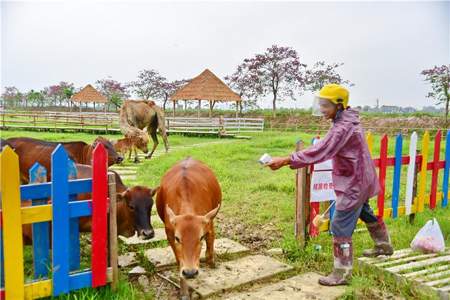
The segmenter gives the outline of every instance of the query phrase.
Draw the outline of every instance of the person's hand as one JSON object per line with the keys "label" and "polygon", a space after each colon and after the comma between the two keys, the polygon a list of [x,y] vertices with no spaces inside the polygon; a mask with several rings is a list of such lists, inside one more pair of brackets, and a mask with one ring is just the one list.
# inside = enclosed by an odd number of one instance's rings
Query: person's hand
{"label": "person's hand", "polygon": [[284,166],[289,165],[290,161],[290,157],[273,157],[271,162],[265,165],[273,170],[277,170]]}

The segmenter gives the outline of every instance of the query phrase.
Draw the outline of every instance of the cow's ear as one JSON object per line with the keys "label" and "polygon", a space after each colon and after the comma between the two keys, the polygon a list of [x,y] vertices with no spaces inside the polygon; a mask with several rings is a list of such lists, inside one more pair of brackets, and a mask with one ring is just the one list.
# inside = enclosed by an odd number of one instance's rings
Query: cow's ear
{"label": "cow's ear", "polygon": [[217,214],[219,210],[221,205],[219,204],[216,208],[207,213],[204,217],[204,223],[209,223]]}
{"label": "cow's ear", "polygon": [[126,201],[128,205],[129,200],[130,196],[129,198],[129,189],[125,190],[125,191],[121,193],[117,193],[117,200],[120,201]]}
{"label": "cow's ear", "polygon": [[155,194],[159,192],[160,188],[159,186],[151,190],[151,195],[152,197],[156,195]]}
{"label": "cow's ear", "polygon": [[175,220],[176,216],[172,209],[167,205],[166,206],[166,211],[167,215],[169,218],[170,223],[173,225],[175,225]]}

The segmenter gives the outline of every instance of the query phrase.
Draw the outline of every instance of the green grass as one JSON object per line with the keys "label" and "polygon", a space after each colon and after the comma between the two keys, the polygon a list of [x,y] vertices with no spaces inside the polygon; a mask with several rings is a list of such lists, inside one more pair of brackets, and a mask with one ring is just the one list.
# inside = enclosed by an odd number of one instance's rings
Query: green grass
{"label": "green grass", "polygon": [[[311,239],[305,249],[299,249],[294,236],[294,214],[295,204],[294,171],[287,168],[274,172],[266,168],[261,168],[257,162],[260,155],[266,152],[274,156],[290,154],[294,149],[296,141],[301,137],[308,146],[313,135],[293,132],[267,132],[260,134],[255,134],[251,140],[223,140],[223,144],[213,144],[189,148],[180,148],[170,153],[151,160],[147,160],[139,165],[137,180],[126,184],[139,184],[154,187],[158,185],[163,174],[178,161],[188,156],[204,161],[216,174],[223,190],[223,202],[217,224],[219,234],[248,243],[248,236],[258,236],[262,241],[262,248],[273,247],[282,247],[285,253],[284,259],[295,267],[298,273],[313,271],[325,273],[332,269],[331,236],[323,232],[319,237]],[[406,217],[400,217],[396,220],[388,219],[387,223],[395,249],[407,248],[414,235],[428,219],[434,217],[438,219],[446,241],[446,245],[450,247],[450,227],[449,208],[430,211],[427,207],[426,212],[416,215],[415,223],[411,225]],[[355,267],[355,276],[345,295],[345,299],[354,299],[363,294],[363,299],[370,299],[369,286],[411,299],[422,299],[426,296],[410,287],[398,284],[395,280],[374,272],[363,271]],[[133,298],[137,293],[135,287],[122,277],[120,293],[112,295],[108,287],[97,290],[85,289],[66,299],[101,299],[105,298],[118,299]],[[52,140],[83,140],[91,143],[96,136],[85,134],[30,133],[23,131],[4,131],[1,137],[20,136],[30,136]],[[368,233],[364,231],[354,235],[355,257],[360,256],[363,249],[372,247]],[[210,138],[174,136],[170,136],[170,145],[188,145],[218,140]],[[388,171],[386,200],[389,199],[392,185],[392,174]],[[378,156],[379,150],[378,136],[374,142],[374,156]],[[315,251],[314,245],[321,245],[323,249],[319,252]],[[389,153],[393,156],[393,141],[389,146]],[[404,156],[407,152],[408,140],[404,144]],[[237,230],[225,230],[225,225],[229,225]],[[428,187],[432,175],[428,174]],[[129,250],[121,245],[121,251]],[[438,186],[440,190],[442,184],[441,179]],[[391,206],[388,200],[385,207]],[[109,137],[118,139],[118,135]],[[150,270],[151,266],[144,266]],[[136,251],[142,252],[143,248]],[[151,294],[146,296],[151,299]],[[431,144],[430,160],[432,151]]]}

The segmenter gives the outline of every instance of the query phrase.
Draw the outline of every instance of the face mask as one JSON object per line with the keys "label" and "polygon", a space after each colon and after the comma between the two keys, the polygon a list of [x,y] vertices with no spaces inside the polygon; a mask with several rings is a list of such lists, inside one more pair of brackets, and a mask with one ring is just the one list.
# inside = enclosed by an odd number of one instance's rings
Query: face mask
{"label": "face mask", "polygon": [[324,116],[324,112],[329,112],[333,111],[334,107],[335,107],[333,103],[330,101],[326,99],[322,98],[316,96],[313,101],[312,110],[312,115],[315,116],[320,116],[318,117]]}

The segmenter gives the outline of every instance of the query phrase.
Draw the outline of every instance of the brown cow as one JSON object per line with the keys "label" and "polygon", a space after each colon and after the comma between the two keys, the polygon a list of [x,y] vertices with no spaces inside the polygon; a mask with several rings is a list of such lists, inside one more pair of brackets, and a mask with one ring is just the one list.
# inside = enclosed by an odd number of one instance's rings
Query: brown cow
{"label": "brown cow", "polygon": [[[21,175],[21,179],[22,183],[28,183],[29,179],[29,170],[35,162],[38,162],[47,169],[48,178],[46,179],[50,180],[51,155],[53,151],[59,143],[57,142],[50,142],[32,138],[24,137],[18,138],[10,138],[5,141],[15,150],[19,157],[19,164]],[[122,156],[118,155],[110,141],[102,137],[97,137],[93,144],[91,145],[81,141],[71,142],[61,142],[70,157],[75,163],[91,165],[92,153],[97,144],[100,143],[104,145],[108,153],[108,165],[110,166],[123,160]]]}
{"label": "brown cow", "polygon": [[[119,175],[114,171],[109,171],[115,174],[117,198],[117,233],[126,237],[130,237],[134,235],[136,230],[143,239],[150,239],[154,237],[154,231],[151,222],[151,212],[153,204],[153,197],[159,188],[151,189],[144,186],[135,186],[128,189],[123,183]],[[87,165],[77,164],[77,179],[92,178],[92,168]],[[80,232],[91,232],[91,217],[80,217],[79,228]],[[25,244],[31,244],[32,240],[32,235],[31,224],[23,225],[23,235]],[[91,193],[79,194],[77,200],[84,200],[91,199]],[[32,201],[23,201],[21,206],[30,206]]]}
{"label": "brown cow", "polygon": [[120,153],[124,158],[127,152],[129,153],[128,158],[129,161],[131,158],[132,151],[134,150],[135,159],[134,160],[135,163],[138,163],[139,161],[137,153],[137,149],[139,149],[145,153],[148,153],[148,142],[143,141],[141,138],[139,138],[132,136],[134,137],[127,137],[120,139],[113,143],[115,151],[119,153]]}
{"label": "brown cow", "polygon": [[121,131],[125,136],[134,136],[140,139],[144,142],[148,142],[147,134],[142,130],[146,128],[153,141],[153,146],[151,152],[145,157],[150,159],[159,143],[157,136],[157,131],[159,130],[164,142],[166,152],[168,152],[169,148],[165,123],[164,111],[152,101],[140,100],[142,101],[132,100],[125,101],[120,109],[119,116],[119,123]]}
{"label": "brown cow", "polygon": [[215,236],[213,220],[220,208],[222,195],[220,186],[213,172],[203,163],[188,157],[174,166],[163,176],[157,196],[156,204],[159,217],[164,220],[166,235],[174,253],[180,270],[181,292],[182,297],[188,297],[188,291],[185,279],[197,277],[198,273],[202,241],[206,239],[206,260],[210,267],[214,267],[214,242]]}

